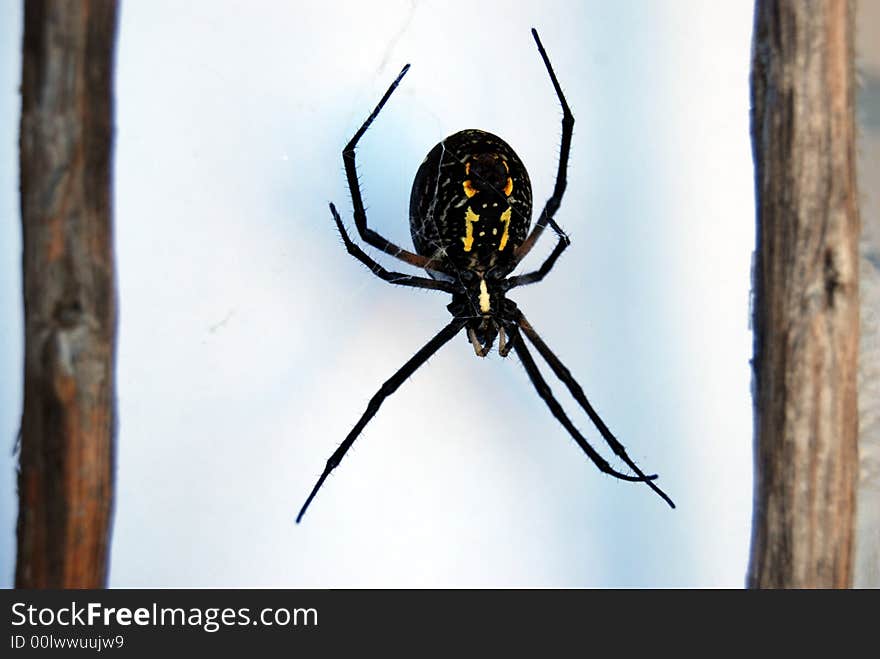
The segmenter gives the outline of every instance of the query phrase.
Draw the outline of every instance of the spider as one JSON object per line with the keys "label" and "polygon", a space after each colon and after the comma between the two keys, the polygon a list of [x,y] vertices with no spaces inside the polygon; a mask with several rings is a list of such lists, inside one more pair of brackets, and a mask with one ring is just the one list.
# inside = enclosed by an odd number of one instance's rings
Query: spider
{"label": "spider", "polygon": [[[298,524],[329,474],[337,467],[358,436],[390,395],[447,342],[463,330],[478,357],[486,357],[498,338],[498,351],[502,358],[515,351],[533,385],[554,416],[600,470],[622,481],[644,482],[674,509],[674,502],[653,482],[658,476],[643,474],[591,405],[577,381],[530,324],[514,302],[505,296],[511,289],[543,280],[571,241],[554,219],[563,197],[574,122],[573,117],[537,31],[532,29],[532,34],[563,111],[560,153],[555,186],[531,232],[532,196],[529,176],[519,157],[503,139],[482,130],[464,130],[447,137],[430,151],[416,172],[410,200],[410,225],[415,253],[399,247],[368,227],[356,169],[355,148],[411,66],[406,64],[367,119],[345,147],[342,154],[358,234],[364,242],[408,264],[427,270],[430,278],[389,271],[371,258],[350,237],[333,202],[328,206],[347,251],[380,278],[397,285],[441,291],[453,295],[448,309],[453,319],[388,379],[369,402],[366,410],[330,458],[297,517]],[[539,370],[523,336],[527,338],[592,421],[615,455],[637,475],[633,476],[616,470],[592,447],[568,418]],[[555,248],[536,271],[510,277],[510,273],[520,264],[549,224],[558,238]]]}

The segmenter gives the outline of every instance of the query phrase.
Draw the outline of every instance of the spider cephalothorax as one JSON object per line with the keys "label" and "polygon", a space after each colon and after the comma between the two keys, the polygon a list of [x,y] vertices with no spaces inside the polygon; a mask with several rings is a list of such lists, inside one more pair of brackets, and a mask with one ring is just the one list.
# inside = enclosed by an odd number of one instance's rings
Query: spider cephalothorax
{"label": "spider cephalothorax", "polygon": [[[425,269],[431,278],[388,271],[351,240],[333,203],[329,208],[348,252],[386,281],[400,285],[443,291],[453,296],[448,308],[453,320],[408,360],[374,395],[360,419],[331,457],[297,517],[298,523],[325,480],[340,461],[384,401],[436,351],[463,330],[478,356],[486,357],[497,339],[499,355],[506,356],[514,349],[536,391],[578,445],[600,470],[622,480],[645,482],[671,506],[673,501],[652,482],[657,476],[643,474],[592,407],[577,381],[541,338],[507,294],[512,288],[541,281],[571,242],[553,218],[563,197],[574,120],[537,32],[531,30],[563,111],[559,165],[555,187],[530,233],[532,195],[530,179],[520,158],[503,139],[482,130],[464,130],[447,137],[430,151],[415,175],[410,202],[410,225],[415,253],[398,247],[368,227],[355,164],[355,147],[409,69],[407,64],[343,151],[343,160],[353,204],[355,224],[362,241],[410,265]],[[612,451],[636,474],[625,474],[613,468],[582,436],[559,404],[537,366],[523,337],[527,338],[591,420]],[[525,257],[548,225],[558,238],[557,246],[537,270],[521,275],[509,276]]]}

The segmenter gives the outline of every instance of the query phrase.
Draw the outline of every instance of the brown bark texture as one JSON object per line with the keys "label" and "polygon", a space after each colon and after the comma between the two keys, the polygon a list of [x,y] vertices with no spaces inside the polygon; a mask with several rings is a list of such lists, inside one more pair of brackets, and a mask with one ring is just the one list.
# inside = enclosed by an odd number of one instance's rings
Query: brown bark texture
{"label": "brown bark texture", "polygon": [[111,165],[112,155],[112,74],[117,8],[111,0],[26,0],[24,22],[20,148],[20,193],[23,235],[23,283],[25,322],[24,399],[20,443],[18,542],[16,586],[22,588],[91,588],[105,586],[112,510],[115,427],[115,348],[116,308],[112,229]]}
{"label": "brown bark texture", "polygon": [[756,2],[752,63],[752,141],[756,173],[757,239],[754,276],[754,327],[753,392],[755,411],[755,492],[751,553],[746,585],[756,588],[843,588],[852,584],[855,497],[858,468],[857,364],[859,340],[858,256],[859,218],[855,168],[854,121],[853,6],[846,0],[760,0]]}

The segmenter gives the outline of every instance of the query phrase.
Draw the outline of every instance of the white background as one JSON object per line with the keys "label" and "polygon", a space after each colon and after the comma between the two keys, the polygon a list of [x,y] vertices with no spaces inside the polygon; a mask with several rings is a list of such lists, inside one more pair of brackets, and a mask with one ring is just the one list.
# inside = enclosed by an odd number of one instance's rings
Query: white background
{"label": "white background", "polygon": [[[110,585],[124,586],[741,586],[746,570],[751,496],[749,272],[754,233],[748,82],[752,2],[648,1],[622,2],[130,2],[122,4],[116,67],[115,215],[120,307],[118,378],[119,427],[116,507]],[[538,28],[577,120],[566,195],[557,218],[574,243],[544,282],[511,295],[581,383],[594,405],[634,458],[679,504],[674,512],[645,486],[620,482],[598,472],[544,407],[515,357],[478,359],[463,336],[452,341],[388,400],[297,526],[293,518],[330,455],[383,381],[448,320],[447,295],[389,286],[345,253],[326,207],[334,199],[353,229],[340,151],[405,62],[413,67],[359,149],[359,168],[371,225],[394,241],[409,246],[408,201],[413,174],[430,147],[464,127],[486,129],[508,140],[528,166],[538,207],[553,188],[562,114],[528,29]],[[21,3],[0,0],[0,343],[5,373],[0,389],[0,584],[12,585],[16,512],[13,446],[20,415],[22,338],[17,170]],[[562,386],[550,382],[587,439],[611,455]],[[526,264],[533,269],[553,246],[546,238]]]}

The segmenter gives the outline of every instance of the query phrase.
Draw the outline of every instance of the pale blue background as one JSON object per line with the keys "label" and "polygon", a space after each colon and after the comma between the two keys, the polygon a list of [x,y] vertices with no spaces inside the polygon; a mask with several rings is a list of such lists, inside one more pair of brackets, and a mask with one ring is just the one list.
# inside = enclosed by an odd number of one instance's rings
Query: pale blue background
{"label": "pale blue background", "polygon": [[[130,2],[123,3],[117,56],[116,237],[120,295],[118,488],[110,584],[123,586],[742,586],[746,567],[751,493],[749,275],[754,219],[748,128],[748,75],[752,5],[750,1],[512,2]],[[527,164],[539,204],[552,189],[560,133],[558,104],[529,33],[538,28],[577,118],[567,194],[557,218],[574,243],[545,282],[511,295],[580,381],[598,410],[645,471],[654,472],[680,508],[673,512],[645,486],[621,483],[599,473],[544,407],[515,358],[478,360],[463,336],[450,343],[389,400],[315,500],[302,526],[292,521],[319,472],[380,384],[448,320],[445,295],[388,286],[345,253],[326,208],[333,199],[353,225],[339,151],[406,61],[414,66],[359,150],[359,166],[371,224],[390,238],[409,246],[407,211],[411,180],[425,153],[444,136],[464,128],[483,128],[505,137]],[[16,503],[12,448],[21,406],[20,232],[17,186],[21,3],[0,0],[0,360],[5,366],[0,399],[0,584],[12,584]],[[575,422],[598,447],[598,435],[559,383],[551,382]],[[533,268],[553,245],[545,239],[527,264]]]}

